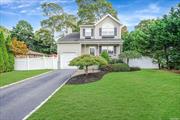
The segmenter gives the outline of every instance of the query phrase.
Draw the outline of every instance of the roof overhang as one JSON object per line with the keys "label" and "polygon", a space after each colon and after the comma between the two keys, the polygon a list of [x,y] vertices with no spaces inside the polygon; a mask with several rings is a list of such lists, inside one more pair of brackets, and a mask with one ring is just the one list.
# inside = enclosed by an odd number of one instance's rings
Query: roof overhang
{"label": "roof overhang", "polygon": [[74,43],[79,44],[77,43],[82,44],[123,44],[123,41],[121,40],[108,41],[106,40],[101,40],[97,41],[99,40],[88,41],[82,40],[78,40],[80,41],[59,41],[58,44],[76,44]]}

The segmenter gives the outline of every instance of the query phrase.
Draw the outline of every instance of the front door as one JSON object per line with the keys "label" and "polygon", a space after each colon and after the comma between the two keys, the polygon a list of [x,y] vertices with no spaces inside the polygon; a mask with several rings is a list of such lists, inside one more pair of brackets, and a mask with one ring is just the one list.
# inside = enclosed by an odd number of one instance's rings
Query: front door
{"label": "front door", "polygon": [[96,47],[89,47],[89,54],[94,55],[95,57],[96,53]]}

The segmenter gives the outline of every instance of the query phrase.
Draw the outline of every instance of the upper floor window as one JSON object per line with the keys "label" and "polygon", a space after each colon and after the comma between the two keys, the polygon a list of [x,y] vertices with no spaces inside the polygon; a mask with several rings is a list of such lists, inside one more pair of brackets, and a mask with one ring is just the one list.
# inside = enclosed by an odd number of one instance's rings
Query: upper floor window
{"label": "upper floor window", "polygon": [[102,26],[102,28],[100,28],[100,36],[107,37],[113,37],[117,35],[117,28],[115,27],[114,26],[112,23],[104,23]]}
{"label": "upper floor window", "polygon": [[102,28],[102,36],[114,36],[114,28]]}
{"label": "upper floor window", "polygon": [[91,38],[93,36],[94,32],[92,28],[84,28],[83,31],[83,36],[86,38]]}

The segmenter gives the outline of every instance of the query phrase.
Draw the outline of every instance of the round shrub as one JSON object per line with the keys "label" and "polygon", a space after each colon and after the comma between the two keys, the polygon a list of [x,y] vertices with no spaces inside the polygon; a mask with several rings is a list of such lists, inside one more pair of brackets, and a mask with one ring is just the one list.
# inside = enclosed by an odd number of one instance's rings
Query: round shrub
{"label": "round shrub", "polygon": [[130,71],[130,67],[126,64],[124,63],[120,63],[118,64],[113,64],[111,65],[113,73],[114,72],[121,72],[119,71],[123,72],[126,71]]}

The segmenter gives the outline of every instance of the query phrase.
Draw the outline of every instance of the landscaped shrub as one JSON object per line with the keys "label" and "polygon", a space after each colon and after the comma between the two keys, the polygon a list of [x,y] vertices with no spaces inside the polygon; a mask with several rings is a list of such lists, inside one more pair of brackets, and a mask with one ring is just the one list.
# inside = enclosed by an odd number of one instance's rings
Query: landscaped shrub
{"label": "landscaped shrub", "polygon": [[101,65],[99,68],[101,71],[110,72],[112,71],[112,67],[109,63],[108,65]]}
{"label": "landscaped shrub", "polygon": [[8,61],[9,59],[8,63],[9,61],[8,71],[13,71],[14,69],[14,54],[12,53],[8,53]]}
{"label": "landscaped shrub", "polygon": [[110,60],[109,63],[110,64],[111,64],[123,63],[123,61],[121,59],[114,58]]}
{"label": "landscaped shrub", "polygon": [[101,58],[102,56],[108,63],[110,60],[110,59],[109,55],[107,51],[103,51],[101,54]]}
{"label": "landscaped shrub", "polygon": [[126,64],[124,63],[120,63],[118,64],[113,64],[111,65],[113,73],[114,72],[118,72],[123,71],[121,72],[126,71],[130,71],[130,67]]}
{"label": "landscaped shrub", "polygon": [[138,71],[142,69],[138,67],[130,67],[130,71]]}
{"label": "landscaped shrub", "polygon": [[4,65],[3,54],[1,46],[1,43],[0,45],[0,72],[1,74],[4,70]]}
{"label": "landscaped shrub", "polygon": [[89,68],[87,67],[95,65],[99,66],[103,65],[107,65],[107,61],[103,58],[99,56],[95,56],[87,54],[88,55],[82,55],[73,59],[74,60],[71,60],[69,65],[72,66],[77,66],[81,68],[84,68],[86,75],[88,74],[88,70]]}

